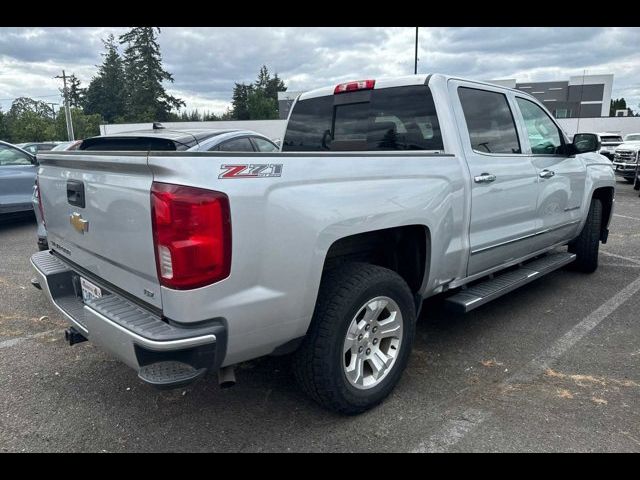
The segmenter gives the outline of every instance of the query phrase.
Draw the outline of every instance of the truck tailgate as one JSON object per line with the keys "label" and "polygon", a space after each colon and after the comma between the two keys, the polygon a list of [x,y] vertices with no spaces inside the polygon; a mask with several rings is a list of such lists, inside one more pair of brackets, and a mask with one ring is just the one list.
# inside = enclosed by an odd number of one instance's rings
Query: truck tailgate
{"label": "truck tailgate", "polygon": [[152,231],[150,192],[153,176],[147,164],[147,152],[102,152],[98,155],[75,152],[40,154],[39,184],[50,248],[56,253],[118,288],[158,308],[162,308],[159,282],[157,276]]}

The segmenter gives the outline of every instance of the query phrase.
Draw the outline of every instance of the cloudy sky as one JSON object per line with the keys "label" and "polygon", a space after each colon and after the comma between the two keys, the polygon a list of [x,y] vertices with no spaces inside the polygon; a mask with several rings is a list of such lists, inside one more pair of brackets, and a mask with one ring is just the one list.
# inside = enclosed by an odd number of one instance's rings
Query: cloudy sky
{"label": "cloudy sky", "polygon": [[[224,112],[229,103],[234,82],[252,82],[255,78],[261,65],[266,64],[272,72],[277,71],[291,91],[306,90],[347,80],[409,74],[413,73],[415,29],[410,27],[384,28],[360,27],[302,28],[164,27],[159,37],[165,68],[174,75],[175,83],[167,85],[169,92],[186,101],[187,109],[206,109],[219,113]],[[424,27],[420,29],[418,72],[447,73],[480,80],[514,78],[523,81],[568,80],[569,75],[614,73],[613,98],[625,97],[629,106],[640,110],[640,28],[452,28]],[[126,28],[31,28],[1,27],[0,32],[0,107],[6,112],[14,98],[21,96],[37,97],[48,102],[61,103],[57,88],[61,81],[53,78],[64,68],[68,74],[75,73],[85,87],[101,62],[102,40],[110,33],[121,34]]]}

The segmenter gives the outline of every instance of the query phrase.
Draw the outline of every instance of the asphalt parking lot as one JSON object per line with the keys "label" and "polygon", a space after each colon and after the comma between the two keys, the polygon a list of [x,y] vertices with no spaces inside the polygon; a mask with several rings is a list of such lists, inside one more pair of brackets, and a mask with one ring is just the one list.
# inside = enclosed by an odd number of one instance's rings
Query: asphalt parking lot
{"label": "asphalt parking lot", "polygon": [[591,276],[562,269],[467,315],[445,313],[440,299],[428,300],[420,320],[412,358],[400,384],[383,405],[358,417],[343,417],[321,409],[297,390],[285,358],[264,358],[239,366],[235,388],[221,390],[213,377],[183,389],[160,392],[140,382],[135,372],[87,342],[69,348],[62,337],[66,322],[42,294],[30,285],[29,256],[37,250],[33,217],[0,223],[0,451],[81,451],[104,452],[133,451],[315,451],[338,452],[365,451],[633,451],[640,452],[640,197],[628,184],[619,182],[609,242],[601,247],[600,268]]}

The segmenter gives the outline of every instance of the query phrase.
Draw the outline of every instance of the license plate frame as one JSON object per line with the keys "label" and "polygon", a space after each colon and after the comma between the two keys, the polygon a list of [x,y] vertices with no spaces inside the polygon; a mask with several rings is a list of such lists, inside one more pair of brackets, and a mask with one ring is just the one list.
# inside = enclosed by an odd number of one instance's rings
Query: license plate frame
{"label": "license plate frame", "polygon": [[83,302],[86,303],[91,300],[98,298],[102,298],[103,294],[102,289],[88,280],[80,276],[80,282],[82,294]]}

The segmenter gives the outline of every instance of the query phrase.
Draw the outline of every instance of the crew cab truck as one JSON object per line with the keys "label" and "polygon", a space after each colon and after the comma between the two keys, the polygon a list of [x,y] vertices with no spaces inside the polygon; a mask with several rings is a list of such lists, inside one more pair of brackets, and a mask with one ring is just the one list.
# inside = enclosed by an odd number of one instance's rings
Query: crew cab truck
{"label": "crew cab truck", "polygon": [[280,153],[247,153],[163,151],[60,152],[39,155],[40,198],[47,225],[50,249],[34,255],[31,260],[42,288],[73,326],[66,332],[71,343],[89,338],[134,368],[143,381],[163,388],[183,385],[210,372],[219,372],[220,382],[232,383],[234,364],[265,355],[292,354],[293,372],[303,390],[325,407],[348,414],[361,412],[384,400],[398,381],[408,361],[422,299],[441,293],[453,311],[466,312],[565,265],[590,273],[597,269],[599,242],[606,242],[613,207],[615,181],[610,162],[595,152],[601,147],[595,134],[577,134],[571,144],[543,105],[524,92],[473,81],[435,74],[350,82],[301,94],[292,107]]}

